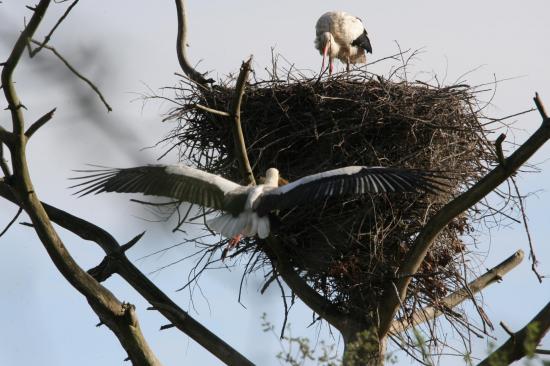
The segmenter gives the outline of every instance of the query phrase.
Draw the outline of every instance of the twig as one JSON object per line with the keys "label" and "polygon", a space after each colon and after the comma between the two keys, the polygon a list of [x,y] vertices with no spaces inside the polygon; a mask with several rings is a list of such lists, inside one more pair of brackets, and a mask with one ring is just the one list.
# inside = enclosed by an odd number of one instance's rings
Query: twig
{"label": "twig", "polygon": [[193,105],[194,108],[200,109],[209,113],[210,113],[226,117],[232,117],[230,116],[232,115],[227,112],[214,109],[207,107],[197,103],[198,104]]}
{"label": "twig", "polygon": [[186,13],[185,0],[175,0],[176,4],[178,24],[177,43],[177,55],[181,68],[188,77],[199,85],[204,87],[208,87],[208,84],[215,81],[211,79],[205,79],[204,76],[193,68],[188,61],[186,52],[187,42],[187,22]]}
{"label": "twig", "polygon": [[36,40],[32,39],[31,42],[42,47],[51,51],[55,56],[59,58],[62,63],[76,76],[87,84],[97,95],[106,108],[109,113],[113,110],[99,90],[98,87],[87,78],[77,71],[58,51],[53,47],[44,44]]}
{"label": "twig", "polygon": [[26,137],[29,138],[40,128],[52,118],[57,108],[53,108],[53,109],[41,117],[31,125],[25,133]]}
{"label": "twig", "polygon": [[531,321],[524,326],[520,331],[513,333],[509,339],[501,346],[489,355],[488,357],[478,364],[478,366],[486,366],[498,364],[508,365],[515,361],[520,359],[525,356],[536,352],[536,347],[540,341],[550,329],[550,302],[548,302]]}
{"label": "twig", "polygon": [[539,282],[542,283],[543,276],[538,272],[537,267],[538,261],[536,257],[534,247],[529,228],[527,220],[527,216],[523,202],[523,199],[521,195],[517,184],[514,178],[512,176],[511,181],[518,199],[519,205],[520,210],[525,231],[528,241],[530,251],[531,267],[532,271],[536,276]]}
{"label": "twig", "polygon": [[519,250],[511,256],[479,277],[472,281],[466,286],[440,300],[436,306],[430,306],[416,311],[410,316],[405,319],[399,319],[395,321],[391,328],[390,332],[395,333],[399,333],[405,330],[433,319],[443,314],[445,308],[452,309],[475,294],[492,284],[501,280],[503,276],[519,265],[524,257],[523,251]]}
{"label": "twig", "polygon": [[30,52],[30,56],[31,58],[35,56],[49,41],[51,37],[60,24],[62,23],[74,7],[79,1],[80,0],[75,0],[66,10],[64,13],[58,20],[54,26],[51,30],[44,38],[44,40],[40,46]]}
{"label": "twig", "polygon": [[4,235],[14,223],[20,215],[22,212],[23,210],[20,206],[16,214],[13,218],[7,225],[4,230],[1,231],[3,232],[0,232],[0,237]]}
{"label": "twig", "polygon": [[245,88],[249,73],[251,69],[252,56],[247,61],[242,63],[239,75],[237,79],[234,98],[231,107],[231,116],[233,117],[234,125],[233,131],[236,155],[239,161],[243,175],[247,184],[255,185],[256,183],[248,157],[246,146],[241,124],[241,106]]}
{"label": "twig", "polygon": [[496,141],[495,140],[495,145],[498,162],[503,165],[505,160],[502,148],[502,142],[505,140],[506,136],[505,134],[500,134]]}
{"label": "twig", "polygon": [[505,321],[500,321],[499,323],[500,325],[504,330],[510,337],[514,337],[515,335],[514,333],[508,325],[503,322]]}

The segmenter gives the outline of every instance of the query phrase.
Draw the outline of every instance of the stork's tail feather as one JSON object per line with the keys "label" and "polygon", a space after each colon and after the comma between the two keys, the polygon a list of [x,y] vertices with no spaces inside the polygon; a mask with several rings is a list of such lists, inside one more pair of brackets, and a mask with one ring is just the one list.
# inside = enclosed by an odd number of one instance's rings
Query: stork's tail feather
{"label": "stork's tail feather", "polygon": [[268,216],[259,217],[256,213],[246,212],[241,212],[238,217],[230,214],[224,214],[215,218],[207,220],[206,224],[208,228],[220,234],[225,237],[230,238],[240,234],[249,237],[254,237],[257,233],[259,237],[263,239],[270,235],[270,224]]}

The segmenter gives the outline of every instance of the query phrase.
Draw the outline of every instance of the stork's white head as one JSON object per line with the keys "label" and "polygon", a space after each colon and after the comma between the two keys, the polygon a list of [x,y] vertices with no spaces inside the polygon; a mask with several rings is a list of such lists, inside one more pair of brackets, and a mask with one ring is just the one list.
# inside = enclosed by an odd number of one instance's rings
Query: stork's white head
{"label": "stork's white head", "polygon": [[274,168],[269,168],[266,172],[266,178],[264,184],[265,186],[274,187],[278,187],[279,173],[278,169]]}

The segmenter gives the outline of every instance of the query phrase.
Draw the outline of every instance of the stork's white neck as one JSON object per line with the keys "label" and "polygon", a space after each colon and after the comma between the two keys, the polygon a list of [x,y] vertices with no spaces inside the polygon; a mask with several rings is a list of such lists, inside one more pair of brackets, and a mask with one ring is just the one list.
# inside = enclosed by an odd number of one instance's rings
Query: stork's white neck
{"label": "stork's white neck", "polygon": [[266,172],[266,177],[264,185],[266,186],[273,187],[278,187],[279,173],[279,171],[275,168],[269,168]]}

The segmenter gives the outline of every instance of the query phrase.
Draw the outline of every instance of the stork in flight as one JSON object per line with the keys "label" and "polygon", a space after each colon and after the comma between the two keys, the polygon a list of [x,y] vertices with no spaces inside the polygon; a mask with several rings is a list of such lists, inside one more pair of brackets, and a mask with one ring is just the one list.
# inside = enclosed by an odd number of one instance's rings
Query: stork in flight
{"label": "stork in flight", "polygon": [[74,193],[82,196],[92,193],[97,194],[102,192],[141,193],[146,195],[163,196],[223,211],[223,215],[207,220],[206,225],[213,231],[232,239],[229,244],[236,245],[243,236],[265,238],[270,235],[270,223],[268,214],[274,211],[304,205],[331,197],[368,193],[424,191],[434,193],[441,190],[440,185],[444,185],[433,172],[381,167],[350,166],[307,176],[285,185],[279,186],[279,171],[274,168],[267,169],[265,183],[255,186],[243,186],[217,175],[182,165],[150,165],[123,169],[111,168],[77,171],[86,173],[86,175],[70,179],[80,179],[84,181],[71,187],[80,189]]}
{"label": "stork in flight", "polygon": [[319,51],[323,57],[322,68],[323,72],[325,65],[325,60],[328,54],[329,62],[329,74],[333,73],[333,59],[337,58],[346,64],[346,70],[349,71],[349,64],[366,63],[366,53],[372,53],[372,48],[367,32],[359,18],[341,11],[332,11],[324,14],[319,18],[316,24],[316,33],[315,46]]}

